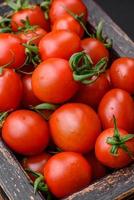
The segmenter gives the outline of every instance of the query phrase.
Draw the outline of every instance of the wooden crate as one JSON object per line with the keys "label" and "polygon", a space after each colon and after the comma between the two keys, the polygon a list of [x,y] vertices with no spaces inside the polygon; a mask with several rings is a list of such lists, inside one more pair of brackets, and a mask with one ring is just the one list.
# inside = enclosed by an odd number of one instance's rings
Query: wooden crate
{"label": "wooden crate", "polygon": [[[43,196],[39,193],[34,196],[33,188],[25,172],[22,168],[18,161],[12,153],[1,140],[0,142],[0,199],[9,200],[44,200]],[[132,165],[126,168],[117,171],[99,180],[80,192],[74,194],[66,199],[67,200],[114,200],[118,200],[125,199],[130,200],[130,199],[134,200],[134,163]],[[134,44],[128,37],[110,18],[93,0],[83,0],[88,8],[89,12],[89,17],[90,25],[94,28],[102,18],[105,22],[104,34],[113,40],[113,45],[112,54],[115,56],[121,57],[123,56],[134,57]],[[7,9],[2,2],[5,2],[0,0],[0,15],[8,11],[8,7]]]}

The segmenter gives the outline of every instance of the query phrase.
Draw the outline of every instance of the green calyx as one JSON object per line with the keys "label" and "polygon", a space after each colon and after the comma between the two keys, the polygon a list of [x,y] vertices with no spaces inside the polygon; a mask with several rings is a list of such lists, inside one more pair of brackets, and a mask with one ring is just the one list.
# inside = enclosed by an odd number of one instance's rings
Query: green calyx
{"label": "green calyx", "polygon": [[111,48],[112,46],[112,41],[113,40],[109,39],[108,38],[103,36],[103,31],[104,21],[100,21],[98,24],[98,26],[97,26],[95,34],[92,35],[92,37],[97,39],[103,43],[104,43],[105,47],[107,48]]}
{"label": "green calyx", "polygon": [[58,105],[47,103],[43,103],[41,104],[40,104],[34,107],[35,106],[30,106],[30,108],[41,115],[45,120],[49,120],[49,117],[46,115],[45,114],[43,111],[47,110],[52,111],[54,111],[60,106]]}
{"label": "green calyx", "polygon": [[70,10],[65,6],[63,4],[63,7],[69,15],[71,15],[81,26],[84,30],[86,34],[90,37],[91,37],[91,35],[88,31],[86,27],[86,25],[84,19],[84,14],[83,13],[80,15],[75,14],[75,13]]}
{"label": "green calyx", "polygon": [[45,17],[48,21],[49,17],[49,14],[50,6],[52,2],[52,0],[44,0],[40,5],[40,7],[44,10],[45,14]]}
{"label": "green calyx", "polygon": [[99,76],[101,73],[105,72],[107,65],[108,61],[107,58],[103,58],[95,65],[93,65],[93,63],[89,55],[87,54],[83,51],[84,52],[79,52],[72,55],[69,61],[71,69],[73,72],[73,77],[75,81],[80,82],[84,84],[90,84],[94,82]]}
{"label": "green calyx", "polygon": [[25,34],[26,33],[29,31],[35,31],[38,27],[38,25],[31,25],[28,17],[27,16],[26,20],[21,20],[21,22],[25,25],[23,27],[19,27],[18,30],[18,31],[22,32],[22,30]]}
{"label": "green calyx", "polygon": [[53,199],[51,194],[46,183],[45,184],[45,179],[43,175],[40,173],[35,172],[30,169],[25,169],[26,172],[31,174],[36,178],[34,182],[34,193],[36,194],[37,191],[40,191],[45,193],[47,197],[47,200],[52,200]]}
{"label": "green calyx", "polygon": [[0,20],[0,33],[11,33],[12,31],[11,26],[10,25],[11,19],[10,19],[6,17],[2,17]]}
{"label": "green calyx", "polygon": [[[35,66],[39,64],[41,61],[39,56],[38,47],[34,44],[30,44],[32,41],[32,40],[28,42],[28,44],[23,44],[24,47],[25,45],[25,52],[27,56],[26,63],[24,64],[30,64],[31,63]],[[32,39],[35,40],[35,38]]]}
{"label": "green calyx", "polygon": [[129,134],[124,136],[120,136],[119,130],[118,130],[115,116],[113,116],[114,124],[114,133],[113,137],[108,137],[107,139],[107,143],[111,145],[112,145],[110,152],[113,156],[118,156],[118,149],[121,148],[132,158],[133,158],[133,153],[130,151],[125,143],[130,140],[134,138],[134,134]]}
{"label": "green calyx", "polygon": [[6,0],[7,5],[15,11],[18,11],[23,9],[30,8],[32,7],[29,2],[29,0]]}
{"label": "green calyx", "polygon": [[10,111],[5,111],[7,112],[1,112],[0,115],[0,128],[4,127],[3,126],[3,124],[5,120],[9,114]]}

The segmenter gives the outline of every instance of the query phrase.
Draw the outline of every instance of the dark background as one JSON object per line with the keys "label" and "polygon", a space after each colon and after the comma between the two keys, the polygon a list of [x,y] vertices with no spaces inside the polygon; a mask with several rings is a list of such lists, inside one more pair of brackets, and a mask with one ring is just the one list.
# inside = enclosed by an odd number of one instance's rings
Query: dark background
{"label": "dark background", "polygon": [[117,24],[127,33],[130,38],[134,41],[134,0],[95,0],[106,12],[116,23]]}

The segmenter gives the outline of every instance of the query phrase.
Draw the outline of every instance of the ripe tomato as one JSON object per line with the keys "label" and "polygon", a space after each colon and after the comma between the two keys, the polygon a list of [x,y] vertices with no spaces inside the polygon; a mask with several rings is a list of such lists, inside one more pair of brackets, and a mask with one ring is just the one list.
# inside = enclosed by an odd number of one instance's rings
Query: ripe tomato
{"label": "ripe tomato", "polygon": [[129,132],[129,133],[133,133],[134,131],[134,103],[132,98],[126,91],[119,89],[112,89],[107,93],[105,94],[100,103],[99,108],[99,115],[104,129],[111,128],[113,127],[113,115],[116,117],[117,121],[118,127],[123,129]]}
{"label": "ripe tomato", "polygon": [[[113,137],[114,131],[113,127],[108,129],[104,130],[99,136],[97,139],[95,146],[95,151],[97,159],[102,163],[107,166],[111,168],[121,168],[128,165],[128,164],[132,162],[132,160],[128,153],[124,151],[121,147],[118,147],[118,150],[116,155],[115,155],[111,153],[111,149],[112,145],[107,143],[107,141],[109,137]],[[126,147],[133,153],[134,153],[134,139],[128,140],[130,141],[125,142]],[[122,137],[128,135],[128,134],[125,130],[121,129],[117,130],[119,131],[120,137]]]}
{"label": "ripe tomato", "polygon": [[34,94],[41,100],[45,102],[52,103],[61,103],[71,98],[76,92],[78,88],[78,83],[76,83],[73,79],[72,71],[71,70],[69,64],[70,63],[66,60],[58,58],[50,58],[52,59],[48,59],[40,64],[35,70],[33,73],[32,78],[32,85]]}
{"label": "ripe tomato", "polygon": [[82,47],[85,51],[91,58],[94,64],[97,64],[101,59],[105,57],[109,58],[109,52],[107,48],[106,48],[102,42],[97,39],[93,38],[85,38],[87,39],[83,39],[81,43]]}
{"label": "ripe tomato", "polygon": [[102,163],[98,161],[94,153],[95,152],[91,152],[91,153],[86,155],[85,157],[86,159],[90,164],[92,168],[92,174],[93,172],[92,178],[93,180],[101,178],[105,176],[106,174],[106,168]]}
{"label": "ripe tomato", "polygon": [[23,159],[22,164],[22,165],[24,169],[29,169],[35,172],[40,173],[43,175],[44,173],[44,167],[46,163],[47,163],[51,156],[50,154],[44,152],[38,155],[28,157]]}
{"label": "ripe tomato", "polygon": [[58,154],[57,154],[50,158],[48,162],[46,164],[44,170],[44,174],[47,185],[51,192],[58,198],[62,198],[68,196],[73,193],[78,191],[85,187],[90,183],[92,174],[91,167],[83,156],[77,153],[71,152],[63,152]]}
{"label": "ripe tomato", "polygon": [[50,15],[50,19],[52,24],[58,19],[59,19],[66,13],[66,8],[73,12],[75,14],[79,15],[79,17],[82,13],[83,14],[85,21],[87,18],[87,9],[83,2],[81,1],[83,0],[56,0],[52,1],[52,2],[49,15]]}
{"label": "ripe tomato", "polygon": [[104,74],[107,79],[109,83],[111,88],[113,87],[112,84],[111,78],[110,75],[110,69],[107,69],[104,73]]}
{"label": "ripe tomato", "polygon": [[73,53],[75,53],[81,51],[81,44],[80,39],[76,33],[67,31],[65,30],[58,30],[60,31],[56,31],[48,33],[47,35],[42,38],[39,44],[39,50],[41,57],[42,60],[45,60],[49,58],[60,58],[69,59]]}
{"label": "ripe tomato", "polygon": [[40,104],[41,101],[34,95],[32,88],[32,75],[24,75],[22,78],[23,87],[23,91],[22,104],[25,106],[33,105],[34,106],[38,104]]}
{"label": "ripe tomato", "polygon": [[132,58],[120,58],[116,60],[115,60],[112,65],[110,69],[110,75],[113,86],[117,88],[123,89],[130,93],[130,94],[134,94],[134,59]]}
{"label": "ripe tomato", "polygon": [[15,109],[19,106],[22,96],[22,83],[20,77],[12,69],[6,68],[0,73],[0,112],[2,112],[10,110]]}
{"label": "ripe tomato", "polygon": [[16,32],[17,32],[19,27],[23,27],[25,25],[22,22],[23,19],[24,21],[28,18],[31,25],[37,25],[39,26],[47,31],[49,31],[49,25],[48,20],[45,19],[45,17],[44,13],[39,6],[33,6],[30,8],[23,9],[14,13],[11,18],[11,26],[13,31]]}
{"label": "ripe tomato", "polygon": [[52,31],[63,30],[67,30],[75,32],[79,37],[82,37],[84,34],[84,30],[78,21],[77,21],[70,15],[66,13],[67,14],[65,14],[59,19],[55,21],[53,27],[52,26]]}
{"label": "ripe tomato", "polygon": [[80,103],[84,103],[87,104],[96,109],[98,106],[102,98],[109,89],[110,91],[110,85],[107,79],[104,74],[101,74],[96,81],[91,84],[87,85],[81,84],[81,86],[79,90],[74,98],[74,100]]}
{"label": "ripe tomato", "polygon": [[38,114],[32,111],[26,110],[17,110],[9,115],[5,121],[4,125],[2,129],[2,137],[3,139],[11,149],[20,154],[25,155],[33,155],[41,153],[47,146],[49,141],[49,132],[47,122]]}
{"label": "ripe tomato", "polygon": [[22,43],[26,43],[30,42],[30,44],[33,44],[38,45],[40,41],[43,37],[44,36],[48,33],[43,29],[38,27],[34,30],[29,30],[25,32],[26,31],[20,32],[16,35],[22,40]]}
{"label": "ripe tomato", "polygon": [[25,49],[23,45],[22,46],[21,41],[16,35],[8,33],[1,33],[0,36],[0,47],[1,51],[0,56],[0,66],[9,65],[9,67],[14,68],[18,68],[22,66],[25,62],[26,58]]}
{"label": "ripe tomato", "polygon": [[67,103],[69,104],[65,104],[59,108],[50,116],[50,120],[49,122],[52,138],[57,146],[61,149],[65,151],[71,151],[81,153],[86,153],[93,149],[95,144],[95,142],[101,130],[100,120],[94,110],[90,107],[84,104],[74,103]]}

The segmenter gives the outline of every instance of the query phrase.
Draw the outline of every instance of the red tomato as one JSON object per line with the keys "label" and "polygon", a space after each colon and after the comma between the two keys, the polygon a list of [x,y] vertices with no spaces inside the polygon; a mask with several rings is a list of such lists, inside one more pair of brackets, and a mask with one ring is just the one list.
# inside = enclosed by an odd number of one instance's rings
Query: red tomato
{"label": "red tomato", "polygon": [[22,101],[23,105],[27,106],[32,105],[34,106],[41,103],[41,102],[34,94],[32,88],[32,75],[25,75],[22,77],[23,89],[23,94]]}
{"label": "red tomato", "polygon": [[71,194],[80,190],[87,186],[91,181],[92,171],[91,172],[91,167],[83,156],[77,153],[71,152],[63,152],[58,154],[57,154],[50,158],[46,165],[45,164],[44,173],[45,179],[49,189],[57,198],[62,198],[70,195]]}
{"label": "red tomato", "polygon": [[45,17],[44,13],[39,6],[33,6],[30,8],[23,9],[19,11],[14,13],[11,18],[11,26],[13,31],[16,32],[17,32],[19,27],[23,27],[25,25],[22,22],[23,19],[24,21],[28,18],[31,25],[37,25],[46,30],[47,32],[49,29],[49,25],[48,20],[45,19]]}
{"label": "red tomato", "polygon": [[56,0],[52,1],[52,2],[49,15],[50,15],[50,19],[52,23],[53,24],[56,20],[61,18],[65,13],[67,13],[65,8],[69,9],[71,11],[75,14],[79,15],[84,14],[84,18],[86,21],[87,17],[87,9],[83,2],[81,1],[83,0]]}
{"label": "red tomato", "polygon": [[1,74],[0,72],[0,112],[2,112],[10,110],[15,109],[19,106],[22,96],[22,83],[20,78],[12,69],[6,68],[4,69],[3,70]]}
{"label": "red tomato", "polygon": [[28,157],[23,159],[22,164],[24,168],[25,169],[29,169],[35,172],[40,173],[43,175],[44,173],[44,167],[50,158],[52,156],[49,154],[44,152],[38,155]]}
{"label": "red tomato", "polygon": [[25,49],[23,45],[20,43],[22,42],[16,35],[8,33],[1,33],[0,36],[0,47],[1,51],[0,56],[0,66],[9,65],[9,67],[14,68],[18,68],[22,66],[25,62],[26,58]]}
{"label": "red tomato", "polygon": [[93,38],[85,38],[87,39],[83,39],[81,43],[82,47],[85,51],[91,58],[94,64],[97,64],[101,59],[105,57],[109,58],[109,52],[107,48],[106,48],[102,42],[97,39]]}
{"label": "red tomato", "polygon": [[51,115],[49,123],[51,131],[52,138],[57,146],[61,149],[65,151],[71,151],[81,153],[86,153],[93,149],[95,144],[95,142],[101,130],[100,120],[94,110],[90,107],[84,104],[74,103],[67,103],[69,104],[65,104],[59,108]]}
{"label": "red tomato", "polygon": [[123,89],[130,93],[130,94],[134,94],[134,59],[132,58],[120,58],[116,60],[115,60],[112,65],[110,69],[110,75],[113,86],[117,88]]}
{"label": "red tomato", "polygon": [[107,79],[109,83],[111,88],[112,88],[112,84],[110,74],[110,69],[107,69],[104,73],[104,74]]}
{"label": "red tomato", "polygon": [[3,139],[11,149],[20,154],[25,155],[33,155],[41,153],[47,146],[49,141],[49,132],[47,122],[38,114],[32,111],[26,110],[17,110],[9,115],[5,121],[4,125],[2,129],[2,137]]}
{"label": "red tomato", "polygon": [[77,21],[70,15],[66,13],[67,14],[65,14],[59,19],[55,21],[53,27],[52,26],[52,31],[63,30],[67,30],[75,32],[79,37],[82,37],[84,34],[84,30],[78,21]]}
{"label": "red tomato", "polygon": [[72,71],[71,70],[69,64],[70,63],[66,60],[58,58],[50,58],[52,59],[48,59],[42,63],[37,67],[33,73],[32,78],[32,85],[34,94],[41,100],[45,102],[54,103],[61,103],[69,99],[75,94],[78,89],[78,83],[76,83],[73,79]]}
{"label": "red tomato", "polygon": [[112,89],[107,93],[105,94],[100,103],[99,108],[99,115],[104,129],[111,128],[113,127],[113,114],[116,118],[117,122],[119,128],[122,128],[130,133],[133,133],[134,131],[134,103],[132,98],[126,91],[119,89]]}
{"label": "red tomato", "polygon": [[74,98],[74,100],[80,103],[84,103],[87,104],[96,109],[98,106],[102,98],[109,89],[110,91],[110,85],[107,79],[104,74],[101,74],[96,81],[91,84],[87,85],[81,84],[81,86],[79,90]]}
{"label": "red tomato", "polygon": [[86,159],[90,164],[92,168],[92,172],[93,174],[92,179],[98,179],[104,177],[106,174],[106,168],[102,163],[98,161],[94,153],[92,151],[91,153],[86,155],[85,157]]}
{"label": "red tomato", "polygon": [[[130,163],[132,162],[132,160],[128,154],[123,149],[119,147],[118,150],[117,155],[114,155],[110,152],[111,150],[112,145],[108,144],[107,142],[107,138],[112,137],[113,137],[114,131],[114,129],[113,128],[109,128],[102,132],[97,139],[95,147],[96,156],[99,161],[105,165],[111,168],[120,168],[124,167]],[[127,141],[125,144],[129,150],[133,153],[134,153],[134,139]],[[125,130],[121,129],[119,129],[120,136],[126,136],[128,134]]]}
{"label": "red tomato", "polygon": [[43,37],[44,36],[48,33],[43,29],[38,27],[39,28],[37,28],[34,30],[29,30],[25,32],[26,31],[20,32],[16,35],[22,40],[22,43],[26,43],[30,42],[30,44],[33,44],[38,45],[40,41]]}
{"label": "red tomato", "polygon": [[58,30],[60,31],[56,31],[48,33],[47,35],[42,38],[39,44],[39,50],[41,57],[42,60],[45,60],[49,58],[60,58],[69,59],[72,55],[74,53],[81,51],[81,44],[80,39],[76,33],[67,31],[65,30]]}

